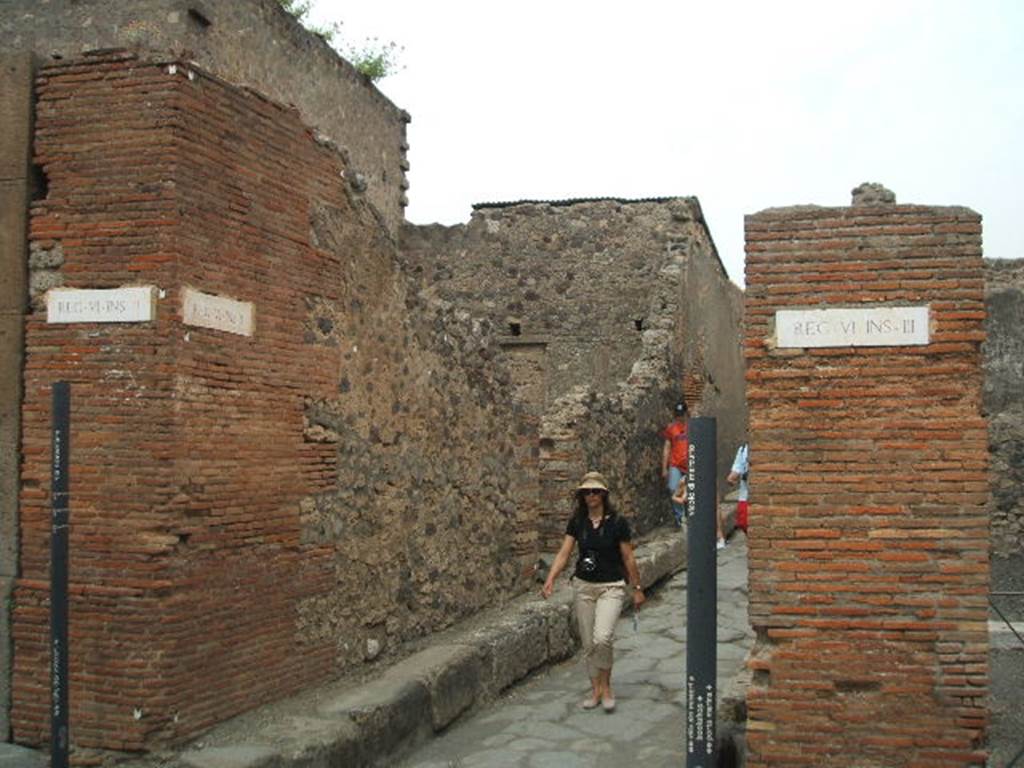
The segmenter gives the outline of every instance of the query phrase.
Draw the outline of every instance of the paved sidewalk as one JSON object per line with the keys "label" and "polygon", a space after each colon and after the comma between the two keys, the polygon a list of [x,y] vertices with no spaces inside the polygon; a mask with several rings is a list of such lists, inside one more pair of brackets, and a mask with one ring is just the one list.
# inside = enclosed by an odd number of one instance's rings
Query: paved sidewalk
{"label": "paved sidewalk", "polygon": [[[612,715],[599,710],[583,711],[577,706],[590,689],[584,669],[578,657],[545,670],[472,717],[453,725],[450,729],[396,764],[405,768],[616,768],[636,764],[649,768],[677,768],[685,763],[684,738],[686,639],[686,572],[680,572],[663,584],[640,611],[638,631],[634,631],[632,615],[624,615],[618,624],[613,682],[618,706]],[[754,640],[747,616],[747,555],[745,537],[738,533],[718,557],[718,688],[720,695],[744,668],[744,659]]]}

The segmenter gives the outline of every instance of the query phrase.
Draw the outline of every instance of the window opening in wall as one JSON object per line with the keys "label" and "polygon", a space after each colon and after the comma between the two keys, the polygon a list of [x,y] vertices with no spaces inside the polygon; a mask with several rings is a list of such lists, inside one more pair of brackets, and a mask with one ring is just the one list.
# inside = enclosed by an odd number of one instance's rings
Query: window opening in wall
{"label": "window opening in wall", "polygon": [[43,169],[40,165],[33,163],[31,169],[30,183],[31,187],[31,198],[33,201],[44,200],[48,195],[48,179]]}
{"label": "window opening in wall", "polygon": [[204,30],[211,25],[211,21],[200,11],[195,8],[188,8],[188,19],[199,28]]}
{"label": "window opening in wall", "polygon": [[516,336],[521,336],[521,323],[517,321],[510,321],[509,324],[509,328],[511,335]]}
{"label": "window opening in wall", "polygon": [[639,318],[633,320],[636,331],[644,331],[644,318]]}

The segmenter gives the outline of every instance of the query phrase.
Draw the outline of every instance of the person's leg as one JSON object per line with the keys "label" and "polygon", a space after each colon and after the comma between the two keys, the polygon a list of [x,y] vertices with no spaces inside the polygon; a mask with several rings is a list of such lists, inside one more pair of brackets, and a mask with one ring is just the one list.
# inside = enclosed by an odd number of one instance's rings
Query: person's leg
{"label": "person's leg", "polygon": [[[611,668],[599,670],[599,676],[598,678],[602,693],[597,700],[606,708],[614,707],[614,694],[611,687]],[[610,706],[607,702],[611,702]]]}
{"label": "person's leg", "polygon": [[626,585],[622,582],[603,589],[596,602],[592,641],[593,645],[591,655],[598,674],[598,680],[601,691],[601,703],[607,709],[614,708],[614,694],[610,683],[613,660],[613,647],[615,627],[620,615],[626,594]]}
{"label": "person's leg", "polygon": [[591,585],[577,579],[573,581],[574,587],[574,607],[581,640],[581,646],[592,688],[592,694],[590,702],[585,702],[584,707],[596,706],[600,700],[602,689],[598,669],[593,662],[594,634],[597,600],[599,592]]}
{"label": "person's leg", "polygon": [[680,468],[671,465],[668,472],[667,484],[673,515],[677,526],[681,525],[685,515],[685,510],[684,506],[671,500],[671,498],[677,490],[679,485],[683,480],[684,476]]}

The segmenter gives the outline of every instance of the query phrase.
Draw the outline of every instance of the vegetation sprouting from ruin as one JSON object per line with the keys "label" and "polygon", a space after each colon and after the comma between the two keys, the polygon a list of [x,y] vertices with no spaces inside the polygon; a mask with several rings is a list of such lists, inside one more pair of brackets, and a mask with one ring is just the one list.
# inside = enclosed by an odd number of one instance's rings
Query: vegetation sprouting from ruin
{"label": "vegetation sprouting from ruin", "polygon": [[378,81],[404,68],[399,61],[403,48],[393,41],[381,42],[378,37],[367,38],[361,43],[344,42],[341,35],[342,21],[333,21],[321,24],[313,22],[309,17],[312,7],[312,0],[278,0],[283,9],[291,15],[308,30],[322,38],[333,47],[361,73],[374,82]]}

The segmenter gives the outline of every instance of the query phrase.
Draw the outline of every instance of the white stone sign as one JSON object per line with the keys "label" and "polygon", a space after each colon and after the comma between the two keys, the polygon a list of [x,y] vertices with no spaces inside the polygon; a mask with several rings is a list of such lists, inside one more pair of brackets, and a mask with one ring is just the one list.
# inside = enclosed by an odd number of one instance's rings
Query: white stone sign
{"label": "white stone sign", "polygon": [[232,298],[208,294],[186,287],[182,291],[182,310],[183,322],[188,325],[207,328],[245,336],[252,336],[254,331],[254,305],[250,302],[240,301]]}
{"label": "white stone sign", "polygon": [[929,307],[902,307],[880,306],[867,308],[843,308],[816,310],[778,310],[775,316],[776,346],[782,348],[836,347],[928,345],[929,341]]}
{"label": "white stone sign", "polygon": [[47,323],[84,323],[88,322],[117,323],[147,322],[153,320],[155,315],[155,288],[151,286],[133,286],[110,289],[89,289],[53,288],[47,292]]}

